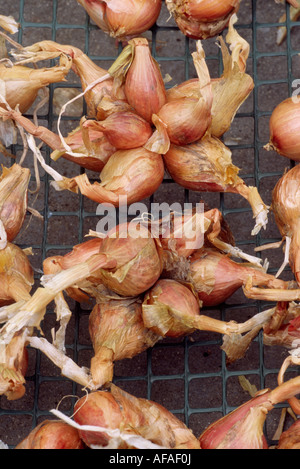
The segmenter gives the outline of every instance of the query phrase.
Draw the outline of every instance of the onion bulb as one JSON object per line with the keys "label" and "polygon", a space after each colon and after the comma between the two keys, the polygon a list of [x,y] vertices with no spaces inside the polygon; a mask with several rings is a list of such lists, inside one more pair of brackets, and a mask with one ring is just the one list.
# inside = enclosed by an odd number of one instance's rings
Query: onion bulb
{"label": "onion bulb", "polygon": [[52,449],[56,450],[61,449],[82,449],[86,448],[80,437],[77,429],[60,420],[45,420],[39,424],[30,432],[28,436],[19,443],[15,448],[16,450],[35,449],[39,450],[44,449]]}
{"label": "onion bulb", "polygon": [[190,259],[190,269],[188,277],[204,306],[213,306],[218,305],[226,301],[233,293],[246,284],[249,277],[251,277],[253,285],[264,287],[268,289],[277,288],[287,288],[289,284],[281,280],[277,279],[272,275],[266,273],[264,269],[250,263],[240,263],[236,262],[228,256],[214,248],[208,248],[204,247],[192,255]]}
{"label": "onion bulb", "polygon": [[247,402],[228,414],[224,417],[210,425],[199,437],[200,444],[202,449],[268,449],[267,441],[264,435],[264,424],[268,413],[273,409],[275,405],[283,402],[294,396],[300,392],[300,378],[298,377],[285,382],[272,390],[268,389],[261,390]]}
{"label": "onion bulb", "polygon": [[300,142],[299,138],[300,126],[300,100],[296,97],[294,98],[289,98],[280,103],[273,111],[269,122],[270,134],[270,142],[265,148],[269,151],[274,150],[283,156],[295,161],[300,161]]}
{"label": "onion bulb", "polygon": [[89,317],[89,330],[94,352],[94,356],[91,361],[91,373],[94,384],[98,388],[113,380],[114,361],[132,358],[152,346],[161,338],[146,327],[143,322],[141,301],[135,299],[127,300],[116,300],[106,298],[102,301],[98,300]]}
{"label": "onion bulb", "polygon": [[156,191],[163,181],[164,175],[164,166],[162,156],[156,153],[151,152],[142,147],[129,150],[120,150],[115,152],[110,157],[100,174],[101,183],[97,182],[91,183],[86,173],[69,180],[59,182],[59,187],[61,190],[66,189],[77,190],[78,187],[81,192],[85,196],[99,204],[109,204],[118,207],[125,203],[129,205],[143,200],[151,196]]}
{"label": "onion bulb", "polygon": [[227,26],[232,15],[238,11],[241,0],[166,0],[166,3],[169,10],[174,16],[176,22],[179,28],[185,35],[194,39],[206,39],[220,34]]}
{"label": "onion bulb", "polygon": [[263,226],[264,230],[268,221],[268,207],[263,203],[256,187],[248,186],[238,175],[240,169],[233,165],[231,151],[218,138],[207,135],[198,141],[189,145],[181,146],[172,144],[168,152],[163,157],[166,167],[173,180],[184,188],[194,191],[201,192],[223,192],[238,194],[247,200],[251,207],[257,223],[252,231],[253,235],[257,234]]}
{"label": "onion bulb", "polygon": [[119,449],[128,449],[127,443],[116,435],[115,439],[109,430],[119,430],[126,435],[138,435],[151,442],[164,448],[177,449],[201,449],[197,439],[181,420],[162,406],[152,401],[145,399],[136,397],[111,384],[109,391],[99,391],[93,392],[82,398],[75,404],[74,421],[80,425],[89,425],[97,427],[103,427],[103,431],[90,431],[83,429],[79,430],[80,436],[87,446],[96,445],[106,447],[110,443]]}
{"label": "onion bulb", "polygon": [[76,0],[81,4],[88,14],[98,27],[111,36],[121,40],[125,40],[131,37],[139,35],[152,27],[156,21],[160,13],[162,0]]}
{"label": "onion bulb", "polygon": [[274,213],[276,223],[280,233],[286,243],[285,258],[282,266],[277,274],[278,277],[288,263],[289,263],[299,286],[300,284],[300,239],[299,232],[300,188],[299,180],[300,174],[300,166],[296,165],[296,166],[284,174],[276,184],[272,196],[272,209]]}

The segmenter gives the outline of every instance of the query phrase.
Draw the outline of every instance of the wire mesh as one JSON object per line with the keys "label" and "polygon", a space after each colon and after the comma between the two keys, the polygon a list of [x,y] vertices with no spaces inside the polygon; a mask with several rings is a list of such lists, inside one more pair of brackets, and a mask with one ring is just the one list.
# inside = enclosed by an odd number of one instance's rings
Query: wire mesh
{"label": "wire mesh", "polygon": [[[244,358],[231,365],[227,365],[225,353],[220,348],[223,339],[216,334],[199,331],[191,336],[175,340],[167,339],[133,359],[115,363],[114,382],[127,391],[137,396],[151,399],[165,406],[180,418],[198,435],[211,423],[249,399],[249,395],[240,386],[238,377],[243,374],[259,389],[276,386],[277,371],[288,352],[280,347],[264,347],[261,334],[254,340]],[[282,173],[291,163],[273,152],[267,153],[263,147],[269,140],[268,120],[275,105],[292,94],[294,81],[299,77],[300,22],[290,22],[288,6],[275,4],[274,0],[242,0],[237,28],[252,46],[247,70],[255,79],[255,90],[241,108],[224,140],[232,151],[234,164],[241,168],[241,176],[248,184],[256,185],[265,203],[271,204],[271,191]],[[0,14],[13,16],[21,25],[15,40],[24,45],[47,39],[78,47],[103,68],[107,68],[117,56],[123,46],[99,30],[91,21],[75,0],[15,0],[9,3],[0,0]],[[58,193],[51,187],[49,175],[41,173],[41,186],[38,194],[29,194],[29,202],[44,216],[44,223],[28,215],[26,229],[21,232],[16,241],[22,247],[33,247],[32,263],[36,270],[36,286],[41,273],[43,259],[53,254],[65,254],[84,239],[90,228],[95,229],[98,218],[96,204],[78,194]],[[40,352],[30,349],[29,368],[26,377],[26,395],[18,401],[9,401],[4,397],[0,397],[0,439],[12,448],[42,420],[51,416],[50,411],[54,406],[70,416],[77,397],[83,394],[81,387],[61,376],[56,367]],[[236,195],[197,193],[181,189],[167,175],[161,187],[147,202],[198,202],[202,199],[208,206],[220,208],[229,224],[239,247],[252,254],[255,246],[279,240],[279,233],[271,214],[267,230],[251,237],[252,215],[247,204]],[[162,12],[155,26],[145,34],[151,44],[153,57],[160,63],[163,75],[168,73],[173,79],[169,86],[195,76],[191,54],[195,47],[195,41],[187,38],[179,31],[163,4]],[[73,314],[67,333],[67,352],[79,365],[89,367],[92,351],[88,330],[89,304],[78,304],[68,299]],[[39,123],[55,131],[60,107],[69,98],[71,90],[81,90],[78,78],[72,71],[66,82],[49,85],[49,103],[41,108],[38,115]],[[206,308],[204,313],[218,319],[242,322],[268,306],[264,303],[247,300],[239,290],[225,303],[216,308]],[[220,51],[214,38],[203,43],[212,77],[218,77],[223,69]],[[68,108],[62,119],[62,132],[65,136],[86,112],[84,101],[74,107]],[[54,163],[50,159],[50,150],[45,145],[42,150],[47,162],[68,178],[84,171],[75,165],[62,159]],[[266,434],[270,443],[279,420],[280,404],[266,420]],[[51,303],[42,325],[46,338],[51,338],[51,330],[55,325],[56,317]],[[270,260],[270,272],[276,272],[282,261],[282,251],[261,253]],[[276,45],[276,36],[279,26],[287,26],[287,36],[282,45]],[[11,149],[18,157],[23,150],[20,142]],[[279,19],[286,10],[287,18],[283,24]],[[7,165],[7,158],[0,154],[1,162]],[[290,272],[287,268],[283,276],[290,279]],[[35,188],[36,180],[32,176],[31,189]],[[298,369],[291,369],[288,375],[298,373]],[[25,116],[33,118],[32,109]],[[96,174],[88,173],[92,180]]]}

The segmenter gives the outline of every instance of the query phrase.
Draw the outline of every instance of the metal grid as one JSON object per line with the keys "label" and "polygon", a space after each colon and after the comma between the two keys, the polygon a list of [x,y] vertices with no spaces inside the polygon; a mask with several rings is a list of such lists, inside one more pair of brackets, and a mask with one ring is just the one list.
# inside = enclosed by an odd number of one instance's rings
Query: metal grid
{"label": "metal grid", "polygon": [[[217,334],[198,332],[191,336],[178,340],[166,340],[133,359],[116,363],[114,382],[132,394],[154,400],[165,406],[183,420],[198,435],[212,422],[249,399],[249,395],[239,387],[238,376],[245,375],[258,389],[275,386],[277,372],[287,352],[279,348],[265,349],[260,334],[252,343],[244,359],[227,366],[225,354],[219,349],[223,339]],[[251,48],[248,69],[255,81],[255,89],[236,117],[227,139],[241,138],[230,145],[234,163],[241,168],[241,175],[246,182],[257,185],[265,203],[270,204],[272,189],[285,168],[291,164],[288,160],[273,153],[266,153],[263,147],[268,142],[268,120],[274,106],[293,92],[292,84],[299,74],[299,22],[291,23],[289,16],[289,6],[276,5],[273,0],[242,0],[237,29],[250,42]],[[104,68],[113,61],[121,50],[121,45],[105,35],[93,24],[75,0],[45,0],[36,5],[35,0],[16,0],[8,5],[4,0],[0,0],[0,14],[12,14],[21,24],[16,40],[24,45],[46,39],[77,46]],[[33,246],[34,253],[33,264],[36,269],[41,269],[43,259],[54,254],[64,254],[83,239],[89,228],[95,229],[97,220],[95,204],[79,196],[57,193],[51,188],[48,174],[42,174],[40,191],[36,200],[34,194],[29,198],[44,217],[44,224],[32,218],[28,227],[15,241],[23,247]],[[50,416],[50,409],[57,406],[70,416],[76,397],[83,395],[80,387],[61,376],[58,370],[40,353],[30,349],[30,362],[27,377],[27,393],[21,400],[9,402],[4,397],[0,397],[0,439],[12,448],[42,420]],[[240,197],[224,194],[196,194],[178,187],[167,177],[162,186],[150,201],[161,202],[172,199],[182,202],[198,202],[200,198],[212,207],[219,207],[230,224],[237,243],[244,250],[252,253],[255,246],[279,240],[279,234],[271,214],[267,230],[251,238],[252,219],[250,209]],[[163,73],[169,73],[173,78],[172,84],[190,78],[194,73],[191,54],[195,42],[182,35],[169,15],[164,4],[158,23],[146,35],[151,42],[153,55],[161,65]],[[80,365],[89,366],[92,350],[88,334],[89,305],[80,305],[68,300],[74,314],[68,329],[67,342],[68,354]],[[232,298],[218,308],[205,309],[205,313],[219,319],[243,321],[270,305],[246,300],[238,291]],[[71,74],[67,82],[49,86],[50,94],[49,104],[39,112],[39,122],[55,131],[58,114],[55,102],[57,90],[81,87],[77,77]],[[219,51],[214,39],[203,42],[212,75],[219,76],[223,67]],[[46,160],[66,176],[77,174],[83,170],[65,161],[51,162],[49,148],[43,147]],[[275,42],[279,18],[287,10],[287,39],[280,47]],[[280,410],[279,405],[266,420],[267,437],[270,443],[278,421]],[[46,338],[55,324],[54,305],[50,305],[43,323]],[[65,131],[73,127],[85,110],[84,102],[80,114],[64,115],[62,121]],[[269,260],[274,273],[282,262],[282,252],[265,252]],[[18,157],[22,149],[20,144],[14,146],[13,151]],[[0,154],[1,162],[7,165],[7,159]],[[36,276],[37,284],[41,273],[37,271]],[[33,118],[29,110],[26,117]],[[287,268],[285,276],[291,275]]]}

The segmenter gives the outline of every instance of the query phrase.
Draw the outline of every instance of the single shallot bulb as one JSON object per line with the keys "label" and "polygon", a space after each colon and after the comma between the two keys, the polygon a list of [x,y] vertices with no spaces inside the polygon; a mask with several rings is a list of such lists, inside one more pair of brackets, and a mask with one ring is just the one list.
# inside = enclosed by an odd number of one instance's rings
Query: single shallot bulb
{"label": "single shallot bulb", "polygon": [[196,39],[204,39],[218,35],[226,28],[232,15],[238,11],[241,0],[166,0],[166,3],[169,10],[174,16],[176,22],[181,31],[187,36]]}
{"label": "single shallot bulb", "polygon": [[272,209],[274,213],[276,223],[281,235],[286,242],[284,263],[277,274],[278,277],[288,263],[289,263],[299,286],[300,284],[300,224],[299,220],[300,202],[300,185],[299,181],[300,175],[300,166],[296,164],[296,166],[284,174],[277,183],[273,191],[272,198]]}
{"label": "single shallot bulb", "polygon": [[213,99],[210,76],[205,59],[205,54],[200,41],[197,41],[197,50],[193,55],[194,64],[198,75],[198,88],[194,92],[184,96],[170,100],[156,113],[151,117],[156,127],[156,131],[144,148],[163,154],[167,153],[170,147],[170,142],[177,145],[186,145],[194,142],[202,138],[210,126],[212,118],[211,112]]}
{"label": "single shallot bulb", "polygon": [[179,337],[192,333],[196,330],[206,330],[226,334],[232,333],[231,325],[200,314],[200,306],[199,301],[193,291],[187,286],[175,280],[169,279],[160,279],[145,295],[142,307],[143,313],[143,320],[146,327],[150,329],[155,333],[164,337]]}
{"label": "single shallot bulb", "polygon": [[273,409],[275,405],[283,402],[294,396],[300,392],[300,378],[297,377],[282,384],[272,390],[266,389],[259,392],[247,402],[219,420],[212,424],[200,435],[199,440],[202,449],[268,449],[267,441],[264,435],[264,424],[268,413]]}
{"label": "single shallot bulb", "polygon": [[269,124],[270,130],[270,143],[264,147],[268,150],[274,150],[283,156],[295,161],[300,161],[300,141],[299,137],[300,127],[300,101],[298,97],[289,98],[280,103],[274,110],[271,116]]}
{"label": "single shallot bulb", "polygon": [[152,56],[149,44],[146,38],[136,38],[129,41],[127,46],[126,46],[108,72],[122,83],[124,82],[124,93],[129,104],[133,107],[137,114],[144,118],[147,122],[152,123],[152,118],[153,114],[157,114],[162,107],[166,102],[166,90],[159,66]]}
{"label": "single shallot bulb", "polygon": [[28,187],[31,175],[30,170],[14,163],[10,168],[2,167],[2,173],[0,177],[0,219],[4,226],[8,241],[13,241],[20,231],[23,225],[27,209]]}
{"label": "single shallot bulb", "polygon": [[4,249],[0,249],[0,306],[9,304],[23,300],[25,301],[30,299],[30,294],[34,281],[34,273],[26,253],[20,248],[18,246],[8,242],[7,245]]}
{"label": "single shallot bulb", "polygon": [[14,121],[35,138],[39,139],[45,143],[53,150],[51,158],[55,161],[62,157],[88,170],[100,172],[104,167],[110,157],[117,149],[110,144],[104,133],[98,130],[84,128],[81,124],[72,131],[65,139],[66,144],[70,147],[72,154],[68,153],[62,146],[60,136],[43,126],[37,126],[30,120],[17,111],[13,110],[0,109],[0,117],[6,119],[8,118]]}
{"label": "single shallot bulb", "polygon": [[236,262],[228,256],[218,251],[217,249],[204,247],[192,255],[190,259],[190,271],[188,277],[204,306],[211,306],[218,305],[226,301],[233,293],[246,284],[248,278],[251,277],[253,285],[269,288],[287,288],[287,283],[281,280],[277,279],[272,275],[266,273],[264,269],[250,263],[240,263]]}
{"label": "single shallot bulb", "polygon": [[180,146],[172,144],[169,151],[163,157],[166,167],[170,175],[175,182],[187,189],[198,192],[216,192],[233,193],[238,194],[247,200],[252,209],[253,215],[256,220],[256,224],[252,232],[253,235],[257,234],[263,226],[264,230],[268,221],[268,207],[263,203],[256,187],[248,186],[238,175],[240,169],[233,165],[231,151],[222,143],[220,139],[207,135],[198,141],[189,145]]}
{"label": "single shallot bulb", "polygon": [[52,449],[56,450],[61,449],[83,449],[86,447],[81,439],[80,439],[78,430],[75,428],[62,421],[56,420],[45,420],[39,424],[30,432],[28,436],[19,443],[15,448],[16,450],[35,449],[39,450],[44,449]]}
{"label": "single shallot bulb", "polygon": [[300,420],[296,420],[285,432],[282,433],[276,446],[276,450],[277,449],[293,450],[300,449]]}
{"label": "single shallot bulb", "polygon": [[[102,431],[90,431],[84,428],[79,430],[80,436],[87,446],[97,445],[105,447],[110,444],[119,449],[128,449],[128,445],[126,439],[122,439],[122,434],[126,435],[139,436],[155,444],[159,445],[163,448],[176,449],[200,449],[199,442],[190,429],[172,413],[162,406],[152,401],[142,398],[136,397],[126,392],[114,385],[110,385],[110,391],[98,391],[90,393],[82,398],[75,404],[74,415],[74,419],[76,423],[83,426],[88,425],[98,427],[102,427]],[[121,430],[121,435],[113,436],[111,430]]]}
{"label": "single shallot bulb", "polygon": [[76,0],[81,4],[88,14],[98,27],[111,36],[121,40],[125,40],[131,37],[139,35],[152,27],[159,16],[162,4],[162,0]]}
{"label": "single shallot bulb", "polygon": [[135,113],[127,111],[111,113],[104,121],[86,120],[82,127],[96,131],[103,132],[110,144],[118,150],[124,150],[142,147],[148,140],[152,134],[152,129],[149,123]]}
{"label": "single shallot bulb", "polygon": [[[59,264],[58,268],[63,270],[79,265],[83,261],[95,258],[97,255],[106,257],[111,264],[110,268],[106,268],[105,263],[103,268],[99,269],[85,279],[82,286],[79,284],[75,285],[84,290],[87,281],[91,286],[99,284],[103,284],[110,290],[125,297],[136,296],[144,292],[153,286],[160,276],[163,266],[163,254],[162,249],[158,242],[152,238],[150,230],[133,221],[128,224],[123,224],[111,229],[105,236],[102,235],[100,241],[91,240],[88,246],[85,244],[77,246],[70,256],[56,259],[55,257],[44,261],[44,266],[48,264],[48,272],[53,273],[57,263]],[[86,252],[88,255],[86,259]]]}
{"label": "single shallot bulb", "polygon": [[91,361],[91,374],[95,386],[100,387],[107,383],[112,381],[113,377],[114,362],[117,361],[134,357],[155,344],[161,337],[145,327],[142,316],[142,308],[141,301],[135,300],[111,300],[108,298],[96,303],[89,317],[89,331],[95,354]]}
{"label": "single shallot bulb", "polygon": [[[78,187],[81,193],[85,196],[99,204],[111,204],[118,207],[124,204],[132,204],[143,200],[151,196],[156,191],[163,181],[164,175],[164,166],[162,156],[159,154],[151,152],[142,147],[134,149],[116,151],[109,159],[100,174],[101,183],[97,182],[91,183],[86,173],[76,177],[71,180],[71,184],[72,189]],[[59,185],[60,189],[69,189],[70,185],[70,181],[68,179],[66,185],[63,180]]]}

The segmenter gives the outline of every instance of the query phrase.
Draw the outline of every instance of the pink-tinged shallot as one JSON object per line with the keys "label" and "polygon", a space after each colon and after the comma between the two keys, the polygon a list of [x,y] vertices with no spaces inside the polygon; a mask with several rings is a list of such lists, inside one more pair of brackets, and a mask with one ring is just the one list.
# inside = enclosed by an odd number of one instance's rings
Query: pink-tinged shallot
{"label": "pink-tinged shallot", "polygon": [[268,150],[274,150],[283,156],[295,161],[299,161],[300,157],[300,141],[299,137],[300,127],[300,101],[298,97],[294,97],[292,98],[288,98],[279,104],[273,111],[269,122],[270,132],[270,142],[264,147]]}
{"label": "pink-tinged shallot", "polygon": [[77,0],[83,7],[87,13],[100,29],[111,36],[121,40],[125,40],[141,34],[151,28],[155,23],[160,13],[162,4],[162,0]]}
{"label": "pink-tinged shallot", "polygon": [[300,378],[297,377],[279,385],[274,390],[266,389],[260,391],[252,398],[247,402],[219,420],[210,425],[199,437],[200,444],[202,449],[268,449],[268,445],[264,433],[264,424],[268,413],[273,409],[276,404],[283,403],[300,392]]}
{"label": "pink-tinged shallot", "polygon": [[247,186],[245,182],[238,176],[239,170],[232,162],[232,154],[229,148],[222,143],[220,139],[207,135],[198,141],[189,145],[181,146],[172,144],[168,152],[163,157],[166,167],[173,180],[184,188],[198,192],[221,192],[238,194],[247,200],[252,209],[253,215],[256,220],[256,224],[252,232],[253,236],[260,231],[262,227],[265,229],[268,221],[268,208],[261,199],[257,187],[253,186]]}
{"label": "pink-tinged shallot", "polygon": [[146,446],[147,440],[163,448],[176,449],[200,449],[199,442],[190,429],[164,407],[152,401],[134,396],[111,384],[109,391],[99,391],[91,393],[79,400],[75,406],[74,419],[77,424],[94,426],[96,431],[91,431],[83,429],[79,431],[80,436],[87,446],[97,445],[104,448],[110,444],[117,444],[118,449],[136,448],[133,438],[131,446],[129,436],[139,436],[143,438]]}
{"label": "pink-tinged shallot", "polygon": [[273,191],[272,198],[272,211],[274,212],[275,220],[281,235],[286,244],[285,249],[285,258],[282,266],[277,274],[278,277],[288,263],[289,264],[295,276],[298,285],[300,285],[300,246],[299,225],[300,197],[300,186],[299,182],[300,170],[300,166],[296,165],[296,166],[284,174],[277,183]]}
{"label": "pink-tinged shallot", "polygon": [[112,112],[104,121],[90,120],[86,120],[83,125],[83,127],[89,129],[100,132],[103,132],[110,144],[118,150],[132,149],[144,146],[152,134],[152,128],[148,122],[134,112],[126,111]]}
{"label": "pink-tinged shallot", "polygon": [[134,357],[155,344],[161,337],[153,332],[144,325],[142,314],[142,305],[139,299],[121,300],[110,299],[106,297],[101,301],[98,300],[89,317],[89,330],[94,352],[94,356],[91,361],[91,373],[94,384],[98,388],[113,380],[114,361],[117,361]]}
{"label": "pink-tinged shallot", "polygon": [[204,50],[199,40],[197,43],[197,51],[192,54],[195,66],[198,76],[198,87],[188,94],[168,101],[162,106],[158,112],[153,113],[152,120],[157,129],[144,147],[148,149],[163,154],[167,153],[170,147],[170,143],[183,146],[194,142],[202,138],[211,125],[212,117],[212,106],[213,98],[210,75],[206,63]]}
{"label": "pink-tinged shallot", "polygon": [[27,255],[21,248],[14,244],[8,242],[5,248],[0,249],[0,306],[9,304],[23,300],[27,301],[30,297],[30,293],[34,282],[34,273]]}
{"label": "pink-tinged shallot", "polygon": [[132,204],[143,200],[153,195],[163,181],[164,175],[164,166],[162,156],[159,154],[151,152],[142,147],[129,150],[119,150],[112,154],[100,174],[101,183],[97,182],[91,183],[86,173],[78,176],[70,180],[65,180],[58,184],[61,189],[80,190],[81,194],[98,203],[111,205],[118,207],[124,204]]}
{"label": "pink-tinged shallot", "polygon": [[[235,261],[227,255],[214,248],[208,248],[204,247],[192,255],[190,259],[190,267],[188,279],[192,284],[204,306],[213,306],[218,305],[226,301],[234,293],[240,288],[246,285],[250,276],[253,286],[261,287],[261,293],[263,296],[265,290],[268,298],[273,289],[288,289],[289,283],[276,278],[272,275],[265,272],[264,268],[250,263],[243,263]],[[275,299],[277,290],[274,294]]]}
{"label": "pink-tinged shallot", "polygon": [[166,3],[169,10],[174,16],[176,22],[183,34],[194,39],[206,39],[220,34],[228,25],[231,16],[239,10],[241,0],[166,0]]}
{"label": "pink-tinged shallot", "polygon": [[57,420],[45,420],[39,424],[30,432],[28,436],[19,443],[15,448],[17,450],[39,450],[52,449],[56,450],[61,449],[83,449],[86,447],[81,439],[80,439],[78,430],[64,422]]}
{"label": "pink-tinged shallot", "polygon": [[72,131],[65,139],[66,144],[70,147],[71,152],[66,151],[63,147],[60,136],[43,126],[37,126],[30,120],[17,111],[4,109],[0,108],[0,117],[5,120],[12,119],[28,133],[46,144],[53,150],[51,158],[55,161],[62,157],[86,169],[93,171],[100,172],[104,167],[110,157],[116,150],[109,142],[103,132],[92,129],[84,129],[81,124]]}
{"label": "pink-tinged shallot", "polygon": [[157,114],[162,107],[166,102],[166,90],[162,75],[158,63],[153,59],[147,38],[136,38],[129,41],[127,45],[109,70],[110,74],[115,77],[115,81],[119,82],[119,86],[124,86],[124,93],[129,104],[133,107],[136,112],[148,122],[152,123],[152,118],[153,114]]}

